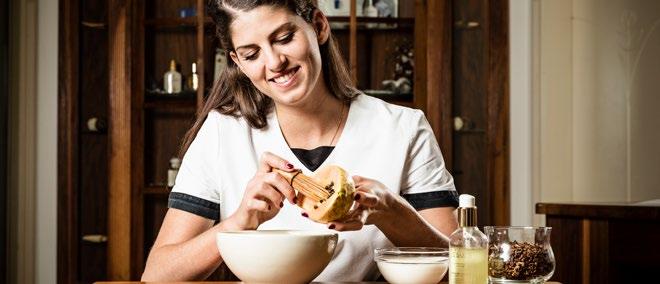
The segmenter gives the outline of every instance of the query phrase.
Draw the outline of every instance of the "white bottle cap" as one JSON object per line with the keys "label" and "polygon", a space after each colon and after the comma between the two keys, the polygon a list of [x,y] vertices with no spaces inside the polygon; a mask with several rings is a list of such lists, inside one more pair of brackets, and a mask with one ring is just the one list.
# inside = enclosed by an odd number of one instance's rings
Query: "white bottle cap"
{"label": "white bottle cap", "polygon": [[475,207],[475,197],[471,195],[467,194],[461,194],[459,197],[459,207],[466,208]]}
{"label": "white bottle cap", "polygon": [[178,158],[175,157],[170,159],[170,167],[173,169],[177,169],[179,168],[181,164],[181,160]]}

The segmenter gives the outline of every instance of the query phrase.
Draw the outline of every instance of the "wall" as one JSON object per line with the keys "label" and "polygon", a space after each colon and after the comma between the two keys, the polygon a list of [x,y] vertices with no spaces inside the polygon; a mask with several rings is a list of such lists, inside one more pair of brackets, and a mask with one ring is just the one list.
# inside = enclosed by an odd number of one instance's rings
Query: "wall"
{"label": "wall", "polygon": [[509,22],[510,50],[510,120],[510,161],[511,171],[510,206],[511,225],[531,225],[533,208],[532,173],[532,48],[532,5],[531,1],[510,0]]}
{"label": "wall", "polygon": [[11,22],[15,24],[10,27],[10,62],[11,74],[9,98],[8,128],[9,134],[8,185],[9,265],[8,278],[10,283],[54,283],[56,279],[56,215],[56,195],[57,94],[58,1],[38,0],[11,0]]}
{"label": "wall", "polygon": [[37,69],[37,132],[36,202],[36,283],[54,283],[56,278],[57,222],[57,118],[58,30],[58,1],[46,0],[38,0],[38,4]]}
{"label": "wall", "polygon": [[8,274],[9,283],[34,283],[35,235],[35,168],[36,159],[35,154],[36,118],[36,57],[37,9],[35,1],[26,1],[12,0],[10,14],[11,22],[16,24],[10,26],[10,84],[8,118],[8,185],[7,189],[8,201],[8,225],[9,261]]}
{"label": "wall", "polygon": [[510,0],[511,62],[511,224],[518,225],[543,224],[541,216],[532,219],[533,205],[538,202],[633,202],[660,198],[660,176],[657,170],[660,162],[660,117],[657,111],[660,107],[660,8],[660,1],[630,0],[551,0]]}
{"label": "wall", "polygon": [[660,176],[657,171],[660,160],[660,129],[660,116],[656,110],[660,107],[660,79],[660,2],[640,0],[563,0],[559,1],[541,1],[540,20],[540,91],[538,95],[540,108],[540,195],[542,201],[593,201],[598,202],[637,201],[660,198]]}

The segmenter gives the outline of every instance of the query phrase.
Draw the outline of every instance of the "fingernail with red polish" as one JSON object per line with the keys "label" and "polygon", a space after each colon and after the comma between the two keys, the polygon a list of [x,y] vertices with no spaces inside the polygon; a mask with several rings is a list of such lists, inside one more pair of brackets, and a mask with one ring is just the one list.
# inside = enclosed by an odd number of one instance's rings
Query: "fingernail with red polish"
{"label": "fingernail with red polish", "polygon": [[269,210],[271,210],[271,206],[269,204],[268,209]]}
{"label": "fingernail with red polish", "polygon": [[288,163],[287,162],[286,167],[289,169],[293,169],[294,166],[292,164]]}
{"label": "fingernail with red polish", "polygon": [[308,218],[309,217],[308,214],[303,212],[302,215],[304,217]]}
{"label": "fingernail with red polish", "polygon": [[330,229],[334,229],[335,228],[335,224],[331,224],[327,227]]}
{"label": "fingernail with red polish", "polygon": [[357,201],[362,197],[358,194],[355,194],[354,199],[356,201]]}
{"label": "fingernail with red polish", "polygon": [[282,208],[284,204],[283,203],[282,201],[280,204],[281,209]]}
{"label": "fingernail with red polish", "polygon": [[296,198],[298,197],[294,197],[293,202],[295,204],[297,204],[298,199]]}

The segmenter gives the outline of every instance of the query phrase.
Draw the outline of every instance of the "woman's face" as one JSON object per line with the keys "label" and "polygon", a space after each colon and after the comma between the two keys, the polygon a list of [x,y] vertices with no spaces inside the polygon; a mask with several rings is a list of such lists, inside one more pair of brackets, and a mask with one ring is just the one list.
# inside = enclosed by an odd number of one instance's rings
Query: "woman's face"
{"label": "woman's face", "polygon": [[231,54],[233,60],[259,90],[273,99],[276,103],[294,106],[299,105],[309,100],[312,94],[317,94],[324,91],[325,87],[321,74],[322,66],[319,45],[327,40],[329,31],[325,17],[319,11],[315,12],[314,21],[314,26],[306,22],[300,17],[289,12],[285,9],[268,6],[261,6],[246,12],[236,11],[236,17],[230,28],[231,36],[235,49]]}

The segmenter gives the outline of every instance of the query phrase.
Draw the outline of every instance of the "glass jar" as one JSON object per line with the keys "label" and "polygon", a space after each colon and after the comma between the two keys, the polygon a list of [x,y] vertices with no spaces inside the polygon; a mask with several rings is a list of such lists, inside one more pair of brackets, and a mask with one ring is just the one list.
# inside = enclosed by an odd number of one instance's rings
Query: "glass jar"
{"label": "glass jar", "polygon": [[553,274],[555,269],[555,259],[550,243],[550,239],[551,227],[544,227],[486,226],[484,229],[489,241],[488,271],[490,283],[543,283],[549,279]]}

